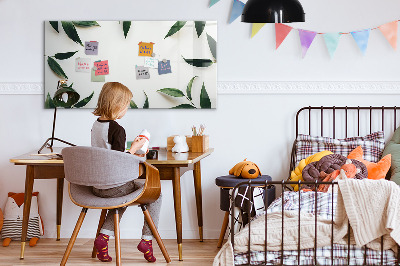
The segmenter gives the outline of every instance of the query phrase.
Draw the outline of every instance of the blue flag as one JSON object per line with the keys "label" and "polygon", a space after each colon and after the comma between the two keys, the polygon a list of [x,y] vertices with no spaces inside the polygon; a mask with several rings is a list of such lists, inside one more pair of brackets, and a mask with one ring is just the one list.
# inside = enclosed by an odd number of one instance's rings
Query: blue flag
{"label": "blue flag", "polygon": [[331,57],[332,58],[337,48],[341,34],[339,33],[326,33],[324,34],[323,35],[324,39],[329,53]]}
{"label": "blue flag", "polygon": [[233,3],[230,17],[229,22],[230,23],[231,23],[235,20],[240,16],[241,16],[243,9],[245,5],[244,3],[238,0],[233,0]]}
{"label": "blue flag", "polygon": [[369,37],[370,33],[370,29],[365,29],[367,30],[357,31],[351,32],[352,35],[357,44],[361,51],[363,55],[365,54],[368,44]]}

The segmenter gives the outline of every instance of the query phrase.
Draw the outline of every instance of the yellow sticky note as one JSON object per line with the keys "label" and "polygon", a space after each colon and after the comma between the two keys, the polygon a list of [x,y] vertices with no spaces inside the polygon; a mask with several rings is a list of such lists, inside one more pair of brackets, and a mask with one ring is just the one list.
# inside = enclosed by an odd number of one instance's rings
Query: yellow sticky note
{"label": "yellow sticky note", "polygon": [[150,42],[141,42],[137,45],[139,45],[139,56],[146,56],[151,57],[153,53],[153,47],[154,43]]}

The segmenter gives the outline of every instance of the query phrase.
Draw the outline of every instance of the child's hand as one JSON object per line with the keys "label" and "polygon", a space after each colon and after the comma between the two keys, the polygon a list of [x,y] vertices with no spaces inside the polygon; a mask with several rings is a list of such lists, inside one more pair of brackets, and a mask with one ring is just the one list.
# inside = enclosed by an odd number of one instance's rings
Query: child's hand
{"label": "child's hand", "polygon": [[145,154],[135,154],[137,153],[133,154],[139,157],[144,157],[148,154],[149,150],[148,148]]}
{"label": "child's hand", "polygon": [[135,154],[136,152],[137,151],[144,145],[147,140],[144,138],[142,138],[136,137],[134,141],[132,142],[131,147],[129,150],[129,151],[131,154]]}

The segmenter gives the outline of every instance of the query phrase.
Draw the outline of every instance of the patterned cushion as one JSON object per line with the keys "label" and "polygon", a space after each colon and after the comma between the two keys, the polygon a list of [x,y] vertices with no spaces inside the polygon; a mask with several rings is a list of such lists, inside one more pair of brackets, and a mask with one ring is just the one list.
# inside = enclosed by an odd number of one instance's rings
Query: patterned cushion
{"label": "patterned cushion", "polygon": [[308,135],[299,134],[296,140],[295,155],[295,160],[296,166],[303,159],[318,152],[325,150],[328,150],[334,153],[339,154],[346,156],[354,149],[358,146],[362,146],[364,153],[364,159],[372,162],[376,162],[380,160],[384,147],[384,135],[383,131],[379,131],[370,134],[363,137],[354,137],[342,139],[335,139],[327,137],[312,136]]}

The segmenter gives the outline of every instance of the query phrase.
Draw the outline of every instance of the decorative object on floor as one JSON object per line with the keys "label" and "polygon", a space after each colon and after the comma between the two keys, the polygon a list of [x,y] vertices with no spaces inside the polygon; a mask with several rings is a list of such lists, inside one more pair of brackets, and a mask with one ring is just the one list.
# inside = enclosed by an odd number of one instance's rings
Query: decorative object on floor
{"label": "decorative object on floor", "polygon": [[[47,62],[45,66],[45,95],[53,95],[55,91],[53,85],[59,78],[66,79],[75,84],[74,89],[81,95],[88,95],[94,90],[93,98],[83,107],[88,108],[95,108],[102,83],[108,80],[121,80],[133,93],[131,109],[144,108],[175,108],[179,109],[216,108],[217,88],[217,72],[216,47],[217,21],[87,21],[61,21],[62,25],[69,38],[65,39],[64,33],[58,32],[59,21],[45,22],[45,53]],[[159,93],[161,90],[168,89],[183,91],[188,90],[187,82],[194,77],[197,79],[191,81],[190,94],[183,94],[172,99],[167,95]],[[81,27],[94,28],[82,30]],[[70,52],[57,52],[61,50]],[[87,68],[88,61],[91,66]]]}
{"label": "decorative object on floor", "polygon": [[[3,226],[1,230],[1,234],[3,241],[3,246],[5,247],[9,246],[10,242],[13,240],[21,241],[22,224],[22,220],[24,197],[24,193],[17,193],[9,192],[6,204],[4,210],[4,217]],[[35,246],[41,235],[43,235],[44,229],[42,221],[38,211],[38,200],[37,200],[39,192],[33,192],[32,196],[30,214],[29,218],[27,239],[30,239],[29,246]]]}
{"label": "decorative object on floor", "polygon": [[395,131],[391,139],[386,145],[383,152],[382,157],[387,156],[385,155],[391,154],[391,167],[388,173],[390,177],[389,179],[399,185],[400,185],[400,127],[395,130]]}
{"label": "decorative object on floor", "polygon": [[388,172],[390,168],[391,164],[391,154],[388,154],[384,156],[381,160],[376,163],[368,161],[363,159],[363,150],[361,146],[359,146],[353,150],[348,156],[349,159],[354,159],[359,161],[366,165],[366,166],[368,170],[368,179],[372,179],[376,180],[381,179],[385,179],[386,175]]}
{"label": "decorative object on floor", "polygon": [[298,0],[249,0],[245,5],[243,10],[242,17],[241,21],[249,23],[282,23],[301,22],[305,22],[305,14],[303,8],[301,4]]}
{"label": "decorative object on floor", "polygon": [[172,152],[181,153],[188,152],[189,150],[189,148],[186,142],[186,137],[182,135],[179,135],[175,136],[173,140],[174,140],[175,145],[172,149]]}
{"label": "decorative object on floor", "polygon": [[245,178],[252,179],[256,178],[261,175],[261,173],[258,166],[254,163],[250,161],[247,161],[247,157],[244,161],[237,163],[229,172],[230,175],[234,175],[237,177],[241,177]]}

